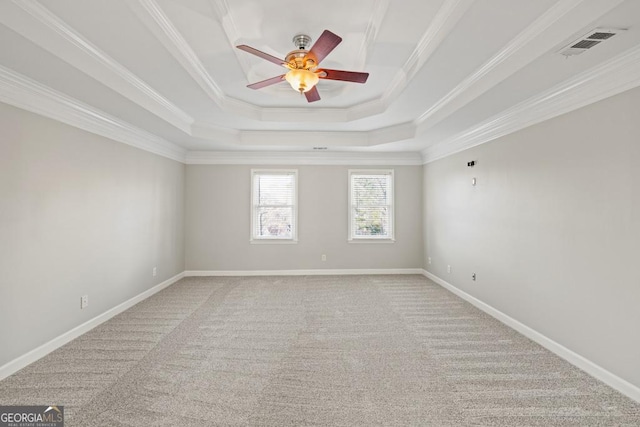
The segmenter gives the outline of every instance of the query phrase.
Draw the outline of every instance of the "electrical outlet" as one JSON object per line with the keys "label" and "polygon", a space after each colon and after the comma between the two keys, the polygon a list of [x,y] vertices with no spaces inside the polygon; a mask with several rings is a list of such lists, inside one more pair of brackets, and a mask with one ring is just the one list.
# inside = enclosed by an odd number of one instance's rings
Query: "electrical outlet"
{"label": "electrical outlet", "polygon": [[321,259],[322,261],[326,261],[327,259],[326,254],[322,254]]}
{"label": "electrical outlet", "polygon": [[471,275],[473,281],[476,281],[476,273],[473,273],[472,276]]}
{"label": "electrical outlet", "polygon": [[81,301],[80,308],[83,309],[87,307],[89,302],[88,299],[88,295],[85,295],[81,297]]}
{"label": "electrical outlet", "polygon": [[153,267],[152,271],[152,275],[155,277],[157,274],[157,267]]}
{"label": "electrical outlet", "polygon": [[451,266],[449,265],[447,265],[447,272],[450,273],[451,273]]}
{"label": "electrical outlet", "polygon": [[431,257],[428,257],[428,263],[430,266],[432,262]]}

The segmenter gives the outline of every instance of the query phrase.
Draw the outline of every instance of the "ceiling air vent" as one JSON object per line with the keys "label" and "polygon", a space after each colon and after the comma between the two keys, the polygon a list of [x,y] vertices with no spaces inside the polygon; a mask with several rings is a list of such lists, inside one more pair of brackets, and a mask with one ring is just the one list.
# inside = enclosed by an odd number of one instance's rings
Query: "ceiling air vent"
{"label": "ceiling air vent", "polygon": [[570,49],[579,49],[583,50],[583,51],[592,47],[600,43],[601,43],[601,41],[593,40],[580,40],[580,41],[570,47]]}
{"label": "ceiling air vent", "polygon": [[566,56],[578,55],[612,37],[624,30],[625,29],[612,29],[596,28],[585,35],[574,41],[561,49],[559,53]]}

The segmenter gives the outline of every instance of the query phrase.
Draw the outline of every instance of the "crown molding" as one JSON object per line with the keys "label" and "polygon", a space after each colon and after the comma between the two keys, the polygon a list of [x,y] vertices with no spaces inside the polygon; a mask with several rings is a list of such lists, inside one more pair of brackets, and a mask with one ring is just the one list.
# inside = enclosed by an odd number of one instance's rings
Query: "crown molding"
{"label": "crown molding", "polygon": [[[5,67],[0,66],[0,101],[14,106],[155,154],[188,164],[251,164],[348,165],[422,165],[421,153],[413,152],[400,153],[396,152],[313,152],[189,151],[173,143],[128,123]],[[267,140],[270,144],[286,145],[286,141],[298,143],[301,139],[322,145],[329,140],[345,141],[344,145],[369,145],[371,139],[398,140],[403,134],[408,137],[414,134],[411,123],[371,132],[275,132],[241,131],[230,132],[226,129],[210,127],[206,124],[199,124],[196,130],[211,138],[210,132],[220,137],[220,142],[254,144]]]}
{"label": "crown molding", "polygon": [[[375,0],[372,10],[371,18],[367,26],[363,40],[358,52],[355,56],[358,60],[356,64],[356,68],[362,68],[365,64],[365,59],[375,38],[385,16],[390,0]],[[227,0],[209,0],[215,14],[221,24],[228,41],[231,46],[236,45],[241,38],[234,20]],[[251,68],[251,62],[248,55],[236,53],[236,57],[245,75],[249,75]],[[266,115],[270,115],[267,111]],[[279,118],[273,120],[280,120]]]}
{"label": "crown molding", "polygon": [[405,89],[407,85],[446,38],[462,16],[466,13],[475,0],[445,0],[434,17],[430,24],[413,51],[401,69],[398,71],[380,100],[385,106],[389,106],[394,99]]}
{"label": "crown molding", "polygon": [[422,151],[423,163],[429,163],[476,146],[496,139],[527,127],[569,112],[633,88],[640,86],[640,46],[628,50],[606,62],[579,74],[486,120],[467,130],[429,147]]}
{"label": "crown molding", "polygon": [[191,136],[210,140],[215,142],[238,145],[244,147],[259,147],[280,149],[290,147],[297,149],[304,147],[310,148],[318,146],[326,146],[330,148],[341,147],[368,147],[411,139],[416,136],[416,125],[412,122],[405,122],[387,127],[364,131],[331,131],[309,130],[237,130],[220,127],[210,123],[200,121],[193,124]]}
{"label": "crown molding", "polygon": [[189,151],[186,156],[186,164],[217,165],[343,165],[366,166],[389,166],[422,165],[422,160],[418,152],[378,152],[374,153],[368,152],[328,152],[324,151],[314,152],[271,152],[205,151]]}
{"label": "crown molding", "polygon": [[570,17],[571,22],[552,27],[560,21],[567,18],[567,14],[587,2],[587,0],[560,0],[514,38],[497,53],[419,116],[415,121],[418,126],[418,133],[424,132],[457,110],[463,107],[507,78],[512,75],[537,58],[547,53],[557,45],[557,40],[571,37],[572,35],[620,4],[624,0],[615,0],[593,4],[589,3],[580,14],[576,13]]}
{"label": "crown molding", "polygon": [[5,67],[0,66],[0,101],[67,124],[126,144],[173,160],[184,162],[186,150],[174,144],[82,102],[66,95]]}
{"label": "crown molding", "polygon": [[[227,40],[230,46],[234,46],[240,38],[240,33],[231,13],[227,0],[208,0],[216,17],[222,26],[223,31],[227,38]],[[249,59],[249,55],[235,55],[245,75],[247,76],[251,67]]]}
{"label": "crown molding", "polygon": [[329,146],[333,147],[348,146],[362,146],[364,147],[369,145],[369,132],[363,132],[321,131],[278,131],[246,130],[240,132],[239,139],[236,143],[242,146],[288,147],[301,148],[299,147]]}
{"label": "crown molding", "polygon": [[373,7],[371,8],[372,12],[371,17],[365,30],[364,36],[358,52],[354,57],[358,59],[354,66],[358,69],[361,69],[365,67],[366,63],[366,59],[371,49],[372,44],[375,40],[379,29],[386,15],[390,0],[376,0]]}
{"label": "crown molding", "polygon": [[[421,153],[413,152],[311,152],[287,151],[281,152],[229,151],[188,151],[173,143],[132,125],[122,120],[20,74],[6,67],[0,66],[0,101],[98,135],[180,162],[190,164],[263,164],[267,165],[282,164],[313,165],[422,165]],[[321,145],[329,140],[345,141],[345,145],[368,145],[371,138],[384,138],[384,140],[397,140],[404,133],[408,136],[413,135],[411,123],[372,132],[276,132],[240,131],[230,132],[226,129],[210,127],[206,124],[201,124],[195,129],[209,137],[213,136],[206,132],[212,132],[223,142],[232,143],[244,140],[245,144],[267,140],[271,144],[286,145],[286,141],[297,143],[301,139]],[[386,135],[377,135],[378,131]]]}
{"label": "crown molding", "polygon": [[415,138],[416,134],[416,125],[412,122],[406,122],[387,127],[375,129],[368,132],[368,145],[371,146],[379,145],[387,143],[396,142]]}
{"label": "crown molding", "polygon": [[351,121],[369,117],[383,113],[402,92],[408,84],[436,50],[475,0],[445,0],[441,6],[408,59],[391,80],[384,93],[378,98],[344,109],[341,113],[344,121]]}
{"label": "crown molding", "polygon": [[174,57],[183,68],[217,106],[225,110],[253,119],[260,120],[261,109],[255,105],[227,96],[214,80],[184,37],[155,0],[140,0],[131,3],[132,9],[147,26],[160,42]]}
{"label": "crown molding", "polygon": [[[59,121],[70,125],[174,160],[191,164],[295,164],[410,165],[428,163],[492,140],[627,90],[640,86],[640,47],[635,47],[615,57],[609,61],[586,71],[481,123],[477,126],[422,151],[422,158],[416,153],[319,152],[315,153],[291,152],[215,152],[187,151],[183,148],[46,86],[5,67],[0,66],[0,101]],[[366,132],[332,132],[330,137],[335,140],[343,140],[348,137],[355,138],[360,145],[371,145],[415,137],[415,126],[410,122],[383,129]],[[244,142],[263,141],[265,132],[231,132],[223,128],[213,128],[201,123],[197,128],[203,133],[210,131],[225,141],[244,138]],[[314,143],[326,142],[328,136],[315,132],[303,132],[295,138],[317,135]],[[282,136],[294,137],[288,132],[274,132],[269,137],[277,144]],[[344,145],[354,145],[348,139]]]}
{"label": "crown molding", "polygon": [[91,76],[123,96],[146,109],[184,132],[189,132],[193,118],[183,111],[137,76],[82,36],[36,0],[13,0],[6,2],[0,2],[0,22],[83,72]]}
{"label": "crown molding", "polygon": [[360,104],[356,106],[341,108],[324,108],[320,107],[306,108],[279,108],[271,107],[259,108],[258,116],[260,120],[267,121],[304,122],[309,123],[344,122],[348,122],[382,113],[387,109],[380,99],[375,99]]}
{"label": "crown molding", "polygon": [[[342,108],[309,109],[289,108],[261,107],[226,95],[206,69],[189,44],[155,0],[139,0],[130,4],[133,10],[201,88],[221,109],[241,115],[251,119],[268,121],[347,122],[373,116],[384,112],[395,98],[405,89],[408,83],[445,38],[460,18],[475,0],[445,0],[436,15],[407,61],[396,75],[390,88],[378,98],[355,105]],[[214,13],[220,22],[230,43],[234,44],[238,41],[237,29],[226,0],[210,0]],[[375,5],[372,19],[368,26],[360,53],[364,54],[374,40],[380,23],[384,17],[389,0],[378,0]],[[239,56],[239,62],[246,75],[250,67],[249,60]]]}
{"label": "crown molding", "polygon": [[238,143],[241,131],[227,127],[221,127],[211,123],[203,121],[196,121],[192,126],[190,136],[197,138],[205,139],[213,142],[226,143]]}
{"label": "crown molding", "polygon": [[152,19],[155,24],[162,32],[162,40],[165,46],[172,46],[171,52],[177,52],[174,56],[184,68],[196,81],[207,94],[220,106],[224,106],[226,97],[223,91],[210,75],[196,54],[182,35],[161,8],[155,0],[138,0],[138,2]]}
{"label": "crown molding", "polygon": [[[380,101],[367,103],[360,107],[332,108],[285,108],[261,107],[226,95],[206,69],[187,41],[155,0],[138,0],[137,4],[132,2],[132,9],[149,28],[156,37],[168,50],[207,95],[223,110],[241,115],[255,120],[276,121],[335,122],[345,122],[369,116],[383,112],[386,108]],[[238,40],[233,38],[237,33],[228,5],[225,0],[212,1],[214,12],[222,23],[223,29],[232,31],[226,35],[231,45]],[[240,63],[245,72],[250,68],[248,60],[242,59]]]}

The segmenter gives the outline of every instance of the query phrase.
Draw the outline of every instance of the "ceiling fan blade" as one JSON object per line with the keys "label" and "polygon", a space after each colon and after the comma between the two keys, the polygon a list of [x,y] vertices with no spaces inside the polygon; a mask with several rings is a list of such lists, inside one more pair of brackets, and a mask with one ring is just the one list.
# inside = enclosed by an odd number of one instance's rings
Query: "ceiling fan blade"
{"label": "ceiling fan blade", "polygon": [[283,60],[271,55],[251,47],[246,45],[235,46],[239,49],[252,54],[266,60],[281,66],[285,66],[286,62]]}
{"label": "ceiling fan blade", "polygon": [[341,70],[321,69],[318,74],[319,78],[324,79],[344,81],[360,83],[364,83],[368,80],[369,73],[348,71]]}
{"label": "ceiling fan blade", "polygon": [[280,82],[284,80],[285,76],[286,75],[281,75],[279,76],[278,76],[261,81],[247,85],[248,88],[255,89],[260,89]]}
{"label": "ceiling fan blade", "polygon": [[316,65],[320,63],[342,40],[342,38],[333,33],[328,30],[325,30],[318,39],[312,47],[309,52],[308,56],[310,56],[316,61]]}
{"label": "ceiling fan blade", "polygon": [[315,85],[312,89],[307,92],[304,93],[306,98],[309,103],[317,101],[321,99],[316,86]]}

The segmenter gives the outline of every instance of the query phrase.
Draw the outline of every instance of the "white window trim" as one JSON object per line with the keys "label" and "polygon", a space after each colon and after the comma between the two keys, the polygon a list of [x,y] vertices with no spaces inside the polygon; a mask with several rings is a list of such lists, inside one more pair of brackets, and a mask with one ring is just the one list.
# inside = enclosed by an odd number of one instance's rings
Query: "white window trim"
{"label": "white window trim", "polygon": [[[296,244],[298,241],[298,228],[299,224],[298,217],[298,169],[251,169],[250,182],[250,240],[250,244]],[[257,237],[253,235],[255,218],[254,193],[254,174],[272,174],[276,175],[281,174],[290,174],[294,176],[293,213],[293,232],[291,238]]]}
{"label": "white window trim", "polygon": [[[360,244],[367,243],[395,243],[395,184],[394,169],[348,169],[348,219],[348,242]],[[352,223],[352,215],[353,211],[351,184],[353,175],[367,175],[370,174],[378,174],[391,175],[390,215],[389,222],[391,226],[391,236],[353,236]]]}

